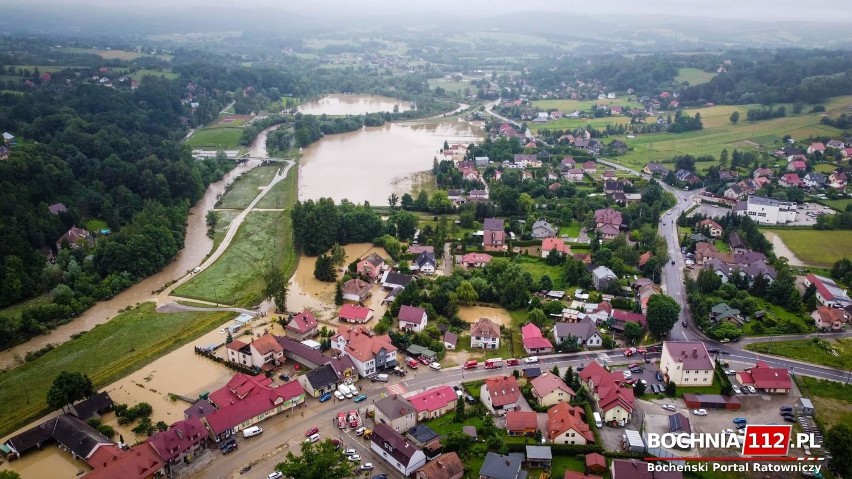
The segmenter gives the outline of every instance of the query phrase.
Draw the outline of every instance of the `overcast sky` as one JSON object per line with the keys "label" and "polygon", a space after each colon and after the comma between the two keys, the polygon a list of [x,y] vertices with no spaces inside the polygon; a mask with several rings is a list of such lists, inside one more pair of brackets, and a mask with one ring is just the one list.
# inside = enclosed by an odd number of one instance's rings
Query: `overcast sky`
{"label": "overcast sky", "polygon": [[428,0],[424,1],[408,0],[138,0],[0,0],[0,6],[46,6],[88,8],[102,8],[149,14],[196,10],[196,15],[203,16],[206,10],[220,10],[220,8],[263,9],[270,15],[272,9],[294,11],[312,14],[332,12],[350,16],[395,15],[409,13],[425,13],[446,14],[450,20],[453,16],[475,14],[496,15],[524,11],[550,11],[577,15],[646,14],[723,18],[760,21],[852,22],[852,1],[844,0],[706,0],[579,0]]}

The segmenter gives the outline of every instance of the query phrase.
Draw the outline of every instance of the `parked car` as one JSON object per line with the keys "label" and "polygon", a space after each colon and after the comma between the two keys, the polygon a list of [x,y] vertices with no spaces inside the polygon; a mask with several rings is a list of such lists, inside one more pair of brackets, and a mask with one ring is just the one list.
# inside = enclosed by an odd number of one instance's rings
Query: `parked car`
{"label": "parked car", "polygon": [[361,465],[359,469],[362,471],[365,471],[372,470],[374,466],[373,465],[372,463],[366,463],[362,465]]}
{"label": "parked car", "polygon": [[706,409],[695,409],[694,411],[693,409],[693,414],[697,416],[706,416],[707,414],[707,413]]}
{"label": "parked car", "polygon": [[355,454],[347,456],[347,459],[352,462],[360,462],[361,458],[360,455],[356,454]]}
{"label": "parked car", "polygon": [[725,371],[726,375],[736,375],[736,372],[733,370],[729,369]]}
{"label": "parked car", "polygon": [[711,354],[717,354],[719,353],[719,349],[715,348],[711,348],[707,349],[707,352]]}
{"label": "parked car", "polygon": [[270,473],[267,477],[267,479],[280,479],[283,477],[283,473],[279,472],[280,471],[276,471],[272,473]]}
{"label": "parked car", "polygon": [[220,449],[223,450],[226,448],[236,444],[236,439],[234,438],[229,438],[221,443],[219,446]]}
{"label": "parked car", "polygon": [[629,379],[628,380],[632,378],[632,374],[629,370],[625,370],[624,372],[623,370],[623,375],[625,379]]}
{"label": "parked car", "polygon": [[670,404],[665,404],[661,407],[665,410],[671,411],[675,411],[676,409],[676,407],[674,405]]}
{"label": "parked car", "polygon": [[629,369],[631,373],[635,373],[639,374],[644,372],[644,368],[640,367],[633,367]]}
{"label": "parked car", "polygon": [[437,371],[442,369],[440,364],[436,362],[433,362],[429,364],[429,366],[430,368]]}
{"label": "parked car", "polygon": [[756,389],[752,386],[750,385],[746,385],[748,386],[743,386],[748,389],[749,393],[754,394],[758,393],[757,392]]}
{"label": "parked car", "polygon": [[388,479],[388,476],[385,474],[380,474],[373,476],[373,478],[371,479]]}
{"label": "parked car", "polygon": [[747,419],[743,417],[738,417],[733,419],[733,423],[738,424],[743,424],[747,423]]}
{"label": "parked car", "polygon": [[787,411],[791,412],[793,411],[793,407],[791,406],[781,406],[780,409],[781,412]]}
{"label": "parked car", "polygon": [[683,321],[682,324],[683,327],[688,327],[688,325],[687,321]]}
{"label": "parked car", "polygon": [[367,395],[366,394],[362,394],[358,396],[353,400],[355,401],[356,403],[364,401],[367,399]]}
{"label": "parked car", "polygon": [[361,436],[365,431],[366,429],[367,428],[362,426],[357,429],[356,430],[355,432],[357,436]]}
{"label": "parked car", "polygon": [[462,398],[464,394],[463,391],[463,390],[460,386],[456,385],[454,386],[453,387],[453,391],[454,390],[458,398]]}
{"label": "parked car", "polygon": [[347,448],[343,450],[343,455],[350,456],[355,454],[358,452],[353,448]]}
{"label": "parked car", "polygon": [[529,364],[536,363],[540,362],[539,361],[539,358],[536,356],[532,356],[524,358],[524,361]]}
{"label": "parked car", "polygon": [[234,442],[229,444],[225,447],[221,449],[222,453],[226,455],[236,450],[238,447],[237,443]]}
{"label": "parked car", "polygon": [[334,392],[334,396],[338,399],[336,400],[344,400],[345,398],[344,394],[337,390],[335,390]]}
{"label": "parked car", "polygon": [[286,374],[280,374],[279,377],[279,379],[286,382],[286,381],[290,381],[290,376]]}
{"label": "parked car", "polygon": [[739,430],[744,430],[747,426],[747,424],[745,423],[740,423],[736,425],[736,428]]}
{"label": "parked car", "polygon": [[319,402],[325,402],[331,399],[332,396],[331,393],[326,392],[328,393],[325,393],[319,397]]}
{"label": "parked car", "polygon": [[476,398],[469,394],[467,394],[465,398],[466,401],[470,404],[475,404],[476,402]]}
{"label": "parked car", "polygon": [[514,358],[511,358],[506,360],[506,365],[509,366],[516,366],[520,364],[520,362],[518,359]]}
{"label": "parked car", "polygon": [[420,357],[419,360],[421,364],[426,365],[430,365],[430,361],[427,359],[423,357]]}
{"label": "parked car", "polygon": [[316,427],[312,427],[312,428],[305,432],[305,437],[309,437],[314,434],[318,433],[318,428]]}
{"label": "parked car", "polygon": [[656,380],[661,381],[665,380],[664,379],[663,375],[661,371],[658,371],[656,374]]}
{"label": "parked car", "polygon": [[793,423],[797,422],[796,418],[792,416],[783,416],[783,420],[787,422]]}
{"label": "parked car", "polygon": [[732,389],[735,394],[741,394],[742,392],[738,385],[732,385]]}

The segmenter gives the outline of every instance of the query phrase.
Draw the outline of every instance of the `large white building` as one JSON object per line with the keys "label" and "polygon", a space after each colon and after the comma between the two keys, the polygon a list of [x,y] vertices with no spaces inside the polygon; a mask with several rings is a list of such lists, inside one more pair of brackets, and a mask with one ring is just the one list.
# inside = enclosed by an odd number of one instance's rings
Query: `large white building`
{"label": "large white building", "polygon": [[797,217],[797,204],[794,202],[786,202],[768,198],[753,196],[749,196],[747,200],[738,203],[734,209],[737,215],[744,216],[748,216],[753,220],[759,223],[768,224],[785,224],[795,221]]}
{"label": "large white building", "polygon": [[665,341],[663,345],[662,354],[660,362],[660,371],[667,376],[668,381],[674,382],[678,386],[711,386],[713,382],[714,364],[703,342],[679,342]]}

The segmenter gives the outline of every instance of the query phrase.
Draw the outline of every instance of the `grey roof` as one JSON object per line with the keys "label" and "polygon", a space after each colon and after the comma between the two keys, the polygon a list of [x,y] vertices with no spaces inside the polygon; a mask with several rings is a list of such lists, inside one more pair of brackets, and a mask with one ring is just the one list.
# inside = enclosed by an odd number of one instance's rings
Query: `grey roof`
{"label": "grey roof", "polygon": [[6,443],[20,454],[35,447],[40,447],[45,441],[52,439],[81,458],[87,458],[98,444],[114,444],[108,438],[81,420],[70,414],[63,415],[50,419],[28,430],[9,439]]}
{"label": "grey roof", "polygon": [[391,271],[388,271],[382,281],[384,283],[399,285],[403,287],[407,286],[414,278],[412,275],[409,275]]}
{"label": "grey roof", "polygon": [[496,218],[485,218],[483,224],[483,230],[492,231],[504,231],[504,220]]}
{"label": "grey roof", "polygon": [[531,378],[536,378],[540,376],[541,376],[542,372],[540,367],[530,367],[524,369],[524,377]]}
{"label": "grey roof", "polygon": [[548,222],[544,220],[537,220],[533,225],[533,229],[541,227],[555,232],[556,230],[553,225]]}
{"label": "grey roof", "polygon": [[413,455],[421,450],[385,423],[375,425],[371,441],[386,451],[390,451],[393,458],[407,467],[411,462]]}
{"label": "grey roof", "polygon": [[775,199],[755,196],[749,196],[747,200],[749,204],[764,206],[770,206],[774,207],[785,206],[792,206],[792,203],[780,201]]}
{"label": "grey roof", "polygon": [[184,411],[184,417],[187,418],[192,417],[203,418],[217,409],[207,400],[201,399],[185,410]]}
{"label": "grey roof", "polygon": [[418,425],[408,430],[407,433],[413,440],[422,444],[425,444],[434,439],[438,437],[438,434],[433,430],[424,424],[418,424]]}
{"label": "grey roof", "polygon": [[552,460],[552,452],[550,446],[538,446],[526,445],[526,456],[527,460],[545,460],[543,459]]}
{"label": "grey roof", "polygon": [[331,364],[325,364],[311,371],[306,374],[308,381],[315,390],[321,389],[337,383],[338,379],[338,375]]}
{"label": "grey roof", "polygon": [[415,260],[415,262],[418,266],[422,268],[426,264],[428,263],[435,267],[436,264],[435,253],[425,252],[421,252]]}
{"label": "grey roof", "polygon": [[520,473],[522,460],[517,457],[499,455],[492,452],[488,452],[480,469],[479,473],[481,477],[492,479],[517,479]]}
{"label": "grey roof", "polygon": [[397,395],[392,395],[376,402],[375,407],[387,418],[392,421],[401,417],[411,414],[415,412],[413,405],[408,400],[401,396]]}
{"label": "grey roof", "polygon": [[593,270],[592,273],[596,278],[600,279],[604,279],[608,277],[613,278],[617,278],[614,272],[608,268],[604,266],[599,266]]}
{"label": "grey roof", "polygon": [[77,403],[72,406],[72,413],[80,419],[85,421],[95,415],[113,408],[113,401],[107,392],[101,392],[92,396]]}
{"label": "grey roof", "polygon": [[680,413],[676,413],[668,416],[669,428],[669,432],[674,432],[691,433],[691,427],[689,418]]}
{"label": "grey roof", "polygon": [[458,339],[458,335],[455,333],[448,331],[444,333],[443,341],[446,343],[453,344],[451,345],[456,345]]}
{"label": "grey roof", "polygon": [[740,310],[731,307],[725,303],[718,303],[711,308],[711,312],[715,319],[724,319],[730,317],[734,317],[739,316]]}
{"label": "grey roof", "polygon": [[738,249],[748,247],[745,243],[736,232],[731,232],[728,238],[729,243],[732,249]]}
{"label": "grey roof", "polygon": [[462,430],[464,434],[465,434],[473,438],[477,438],[477,434],[476,427],[474,426],[463,426]]}
{"label": "grey roof", "polygon": [[588,340],[596,331],[595,323],[590,318],[585,318],[580,321],[575,323],[569,323],[559,322],[555,324],[554,329],[556,336],[561,337],[566,337],[570,335],[577,337],[582,341]]}

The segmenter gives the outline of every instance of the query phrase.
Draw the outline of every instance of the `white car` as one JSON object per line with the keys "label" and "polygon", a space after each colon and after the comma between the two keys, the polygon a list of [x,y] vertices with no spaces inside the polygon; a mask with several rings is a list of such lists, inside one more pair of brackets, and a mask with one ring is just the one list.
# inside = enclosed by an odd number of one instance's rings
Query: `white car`
{"label": "white car", "polygon": [[694,411],[693,409],[693,414],[697,416],[706,416],[707,414],[707,413],[706,409],[695,409]]}
{"label": "white car", "polygon": [[623,375],[624,379],[628,380],[632,379],[632,374],[629,370],[625,370],[624,372],[623,370]]}
{"label": "white car", "polygon": [[671,411],[675,411],[676,409],[676,407],[674,405],[670,404],[665,404],[661,407],[665,410]]}
{"label": "white car", "polygon": [[344,394],[337,390],[334,391],[334,396],[339,400],[344,400],[345,398]]}
{"label": "white car", "polygon": [[360,470],[363,471],[372,470],[374,466],[373,465],[372,463],[366,463],[360,466]]}
{"label": "white car", "polygon": [[345,450],[344,448],[343,454],[347,456],[355,455],[356,454],[356,450],[353,448],[346,448]]}
{"label": "white car", "polygon": [[750,385],[746,385],[748,386],[743,386],[748,389],[748,390],[751,394],[755,394],[757,393],[756,389],[752,386]]}
{"label": "white car", "polygon": [[278,471],[274,471],[276,472],[270,473],[267,477],[267,479],[279,479],[283,477],[283,473],[282,473]]}
{"label": "white car", "polygon": [[352,462],[360,462],[361,458],[360,455],[356,454],[355,454],[348,456],[347,459]]}
{"label": "white car", "polygon": [[735,385],[732,385],[732,389],[735,394],[741,394],[742,392],[739,386]]}
{"label": "white car", "polygon": [[436,370],[436,371],[441,369],[441,365],[440,364],[436,362],[433,362],[429,364],[429,367],[434,370]]}
{"label": "white car", "polygon": [[730,370],[730,369],[725,371],[726,375],[736,375],[736,372],[734,370]]}
{"label": "white car", "polygon": [[647,387],[647,383],[648,384],[646,380],[645,379],[641,379],[640,381],[643,385]]}
{"label": "white car", "polygon": [[357,436],[359,436],[363,435],[363,434],[366,429],[364,426],[357,428],[355,432]]}
{"label": "white car", "polygon": [[536,356],[532,356],[524,358],[524,361],[527,363],[537,363],[539,362],[539,358]]}

